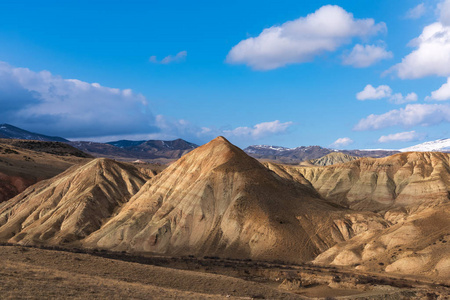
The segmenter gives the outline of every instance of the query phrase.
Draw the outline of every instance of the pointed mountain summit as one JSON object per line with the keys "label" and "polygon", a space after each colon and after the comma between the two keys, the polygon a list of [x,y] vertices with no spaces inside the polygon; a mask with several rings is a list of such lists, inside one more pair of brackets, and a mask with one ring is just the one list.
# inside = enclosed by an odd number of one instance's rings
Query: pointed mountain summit
{"label": "pointed mountain summit", "polygon": [[95,159],[84,165],[74,166],[58,176],[35,184],[11,200],[0,204],[0,240],[24,244],[61,244],[78,240],[83,238],[99,228],[103,222],[113,215],[120,205],[128,201],[149,178],[141,173],[134,166],[105,159]]}
{"label": "pointed mountain summit", "polygon": [[321,199],[315,191],[309,187],[277,175],[221,136],[190,152],[145,184],[137,194],[112,218],[99,230],[84,240],[84,245],[89,247],[142,252],[151,252],[175,255],[219,255],[231,257],[265,259],[281,259],[291,261],[303,261],[312,259],[319,253],[339,241],[342,235],[332,219],[342,217],[342,212]]}

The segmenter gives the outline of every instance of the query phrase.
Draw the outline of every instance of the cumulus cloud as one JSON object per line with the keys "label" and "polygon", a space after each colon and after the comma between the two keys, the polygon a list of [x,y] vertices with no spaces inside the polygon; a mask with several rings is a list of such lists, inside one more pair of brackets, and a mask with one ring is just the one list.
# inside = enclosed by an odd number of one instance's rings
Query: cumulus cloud
{"label": "cumulus cloud", "polygon": [[182,51],[178,53],[175,56],[169,55],[165,57],[160,61],[159,62],[156,56],[151,56],[149,59],[150,62],[154,63],[163,64],[167,64],[177,62],[181,62],[185,60],[187,56],[187,51]]}
{"label": "cumulus cloud", "polygon": [[416,141],[421,139],[424,137],[423,134],[418,133],[414,131],[410,131],[408,132],[403,132],[392,134],[390,134],[385,136],[381,136],[378,140],[378,142],[382,143],[395,142],[405,142]]}
{"label": "cumulus cloud", "polygon": [[330,145],[330,147],[339,148],[347,146],[353,143],[353,140],[347,137],[342,137],[344,138],[339,138],[334,142]]}
{"label": "cumulus cloud", "polygon": [[368,100],[373,100],[382,99],[391,96],[392,92],[392,90],[389,86],[385,85],[381,85],[376,88],[374,87],[370,84],[367,84],[363,90],[363,91],[359,92],[356,94],[356,98],[361,101]]}
{"label": "cumulus cloud", "polygon": [[450,0],[446,0],[439,5],[440,16],[439,21],[429,25],[424,28],[421,34],[418,38],[412,40],[408,45],[417,48],[403,58],[401,62],[389,69],[386,73],[395,73],[399,77],[403,79],[411,79],[434,75],[447,77],[450,76]]}
{"label": "cumulus cloud", "polygon": [[416,93],[412,92],[413,93],[410,93],[405,96],[402,95],[404,94],[398,93],[397,93],[393,95],[389,98],[389,101],[396,104],[402,104],[410,102],[414,102],[418,100],[418,96]]}
{"label": "cumulus cloud", "polygon": [[29,130],[67,137],[92,137],[113,134],[142,133],[157,132],[158,128],[154,125],[155,119],[148,106],[148,102],[144,96],[129,89],[120,89],[105,87],[97,83],[90,83],[74,79],[66,79],[53,75],[47,71],[35,72],[25,68],[15,68],[4,62],[0,62],[0,104],[2,108],[0,115],[2,122],[11,123]]}
{"label": "cumulus cloud", "polygon": [[343,57],[343,65],[350,65],[355,67],[360,68],[368,67],[384,59],[388,59],[393,57],[392,52],[386,51],[385,47],[382,47],[374,45],[363,45],[357,44],[349,54]]}
{"label": "cumulus cloud", "polygon": [[386,25],[383,23],[377,23],[372,19],[355,19],[352,14],[337,6],[327,5],[320,8],[313,13],[295,20],[287,22],[279,26],[273,26],[262,31],[259,36],[250,38],[243,40],[231,49],[227,57],[226,62],[233,64],[244,64],[256,70],[268,70],[278,68],[290,64],[308,62],[321,53],[334,51],[341,46],[350,42],[355,37],[365,38],[386,30]]}
{"label": "cumulus cloud", "polygon": [[404,96],[400,93],[393,94],[392,90],[389,86],[385,85],[381,85],[376,88],[369,84],[368,84],[362,91],[356,94],[356,98],[361,101],[370,100],[374,100],[383,99],[387,98],[391,103],[399,104],[403,104],[409,102],[413,102],[418,100],[417,94],[413,92],[408,94]]}
{"label": "cumulus cloud", "polygon": [[224,130],[223,135],[227,136],[231,136],[243,138],[247,138],[258,139],[272,135],[277,134],[285,133],[289,127],[293,125],[293,122],[288,122],[282,123],[278,120],[270,122],[265,122],[257,124],[252,127],[238,127],[232,130]]}
{"label": "cumulus cloud", "polygon": [[425,126],[433,125],[445,122],[450,122],[450,106],[442,104],[409,104],[404,108],[396,109],[380,115],[372,114],[361,120],[359,122],[353,129],[359,131],[368,130],[373,130],[396,126],[410,127],[418,125]]}
{"label": "cumulus cloud", "polygon": [[426,12],[426,8],[424,3],[421,3],[416,6],[408,10],[405,16],[405,18],[410,19],[418,19],[422,17]]}
{"label": "cumulus cloud", "polygon": [[431,92],[431,96],[426,97],[426,100],[434,100],[441,101],[450,100],[450,76],[447,80],[447,82],[442,85],[438,90]]}

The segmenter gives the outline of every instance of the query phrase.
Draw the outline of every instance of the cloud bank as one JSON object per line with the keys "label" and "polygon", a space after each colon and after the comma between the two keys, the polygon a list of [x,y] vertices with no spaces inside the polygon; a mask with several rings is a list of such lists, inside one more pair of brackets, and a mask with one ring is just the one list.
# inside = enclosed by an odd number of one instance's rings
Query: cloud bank
{"label": "cloud bank", "polygon": [[450,122],[450,106],[442,104],[409,104],[404,108],[396,109],[380,115],[372,114],[358,122],[358,123],[353,129],[358,131],[369,130],[373,130],[396,126],[410,127],[418,125],[424,126],[435,125],[444,122]]}
{"label": "cloud bank", "polygon": [[243,40],[233,47],[228,54],[226,61],[232,64],[244,64],[256,70],[269,70],[278,68],[290,64],[307,62],[312,60],[316,56],[326,52],[334,51],[341,46],[351,42],[352,38],[356,37],[365,38],[386,30],[386,25],[383,23],[377,23],[372,19],[355,19],[352,14],[338,6],[327,5],[320,8],[315,12],[292,21],[289,21],[279,26],[273,26],[262,31],[259,36],[250,38]]}
{"label": "cloud bank", "polygon": [[144,96],[129,89],[120,89],[105,87],[97,83],[89,83],[75,79],[64,79],[47,71],[35,72],[25,68],[15,68],[4,62],[0,62],[0,104],[2,108],[0,115],[2,122],[10,123],[34,131],[71,138],[76,137],[92,137],[113,134],[150,133],[160,131],[155,125],[155,118],[149,108],[148,102]]}
{"label": "cloud bank", "polygon": [[15,68],[4,62],[0,62],[0,123],[9,123],[36,132],[73,139],[84,139],[94,141],[107,141],[121,139],[167,139],[184,138],[200,143],[219,135],[256,140],[272,135],[284,133],[294,123],[277,121],[259,123],[251,127],[239,127],[232,130],[220,130],[212,128],[200,127],[184,119],[179,120],[161,115],[154,115],[150,109],[147,99],[141,94],[136,93],[129,89],[121,89],[105,87],[97,83],[90,83],[75,79],[66,79],[54,75],[47,71],[35,72],[25,68]]}
{"label": "cloud bank", "polygon": [[418,133],[414,131],[410,131],[408,132],[403,132],[392,134],[387,135],[385,136],[381,136],[378,140],[378,142],[382,143],[395,142],[406,142],[415,141],[419,140],[423,138],[423,134]]}

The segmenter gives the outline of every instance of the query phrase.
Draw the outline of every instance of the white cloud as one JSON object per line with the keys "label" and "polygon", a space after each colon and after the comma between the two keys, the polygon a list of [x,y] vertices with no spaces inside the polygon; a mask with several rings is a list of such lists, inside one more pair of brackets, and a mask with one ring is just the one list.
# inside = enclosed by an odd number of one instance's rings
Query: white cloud
{"label": "white cloud", "polygon": [[105,87],[97,83],[90,83],[75,79],[66,79],[53,75],[47,71],[35,72],[25,68],[15,68],[4,62],[0,62],[0,118],[4,122],[8,122],[32,131],[55,135],[60,135],[67,138],[78,137],[92,137],[113,134],[142,133],[151,133],[159,130],[155,125],[155,118],[151,112],[147,100],[143,95],[136,93],[129,89],[121,89]]}
{"label": "white cloud", "polygon": [[258,139],[269,136],[269,135],[278,134],[286,132],[289,127],[294,124],[292,122],[288,122],[282,123],[278,120],[270,122],[265,122],[257,124],[252,127],[238,127],[232,130],[224,130],[223,135],[227,136],[231,136],[243,138],[247,138]]}
{"label": "white cloud", "polygon": [[368,67],[384,59],[388,59],[393,57],[392,52],[388,51],[383,47],[372,45],[364,45],[356,44],[350,54],[343,57],[343,65],[349,65],[360,68]]}
{"label": "white cloud", "polygon": [[160,61],[158,61],[156,56],[151,56],[149,59],[150,62],[155,63],[163,64],[167,64],[175,62],[181,62],[185,60],[187,56],[187,51],[182,51],[178,53],[175,56],[169,55],[165,57]]}
{"label": "white cloud", "polygon": [[332,147],[339,148],[347,146],[353,143],[353,140],[347,137],[343,137],[345,138],[339,138],[333,143],[329,146]]}
{"label": "white cloud", "polygon": [[356,94],[356,98],[361,101],[368,100],[375,100],[387,98],[391,103],[400,104],[417,101],[418,97],[416,93],[412,92],[404,96],[400,93],[393,94],[392,90],[389,86],[385,85],[381,85],[376,88],[369,84],[368,84],[362,91]]}
{"label": "white cloud", "polygon": [[421,3],[416,6],[415,7],[408,10],[405,16],[408,19],[418,19],[422,17],[426,12],[426,8],[424,3]]}
{"label": "white cloud", "polygon": [[356,98],[361,101],[368,100],[373,100],[386,98],[392,95],[392,90],[389,86],[385,85],[381,85],[376,88],[374,87],[370,84],[369,84],[365,86],[364,90],[356,94]]}
{"label": "white cloud", "polygon": [[395,142],[404,142],[415,141],[419,140],[423,138],[423,134],[418,133],[414,131],[410,131],[408,132],[403,132],[392,134],[387,135],[385,136],[381,136],[378,140],[378,142],[382,143]]}
{"label": "white cloud", "polygon": [[425,126],[434,125],[443,122],[450,122],[450,106],[442,104],[409,104],[404,108],[396,109],[380,115],[373,114],[359,121],[359,122],[354,128],[354,130],[362,131],[365,130],[372,130],[396,126],[410,127],[418,125]]}
{"label": "white cloud", "polygon": [[386,30],[386,25],[382,23],[375,24],[374,19],[355,19],[351,13],[338,6],[327,5],[320,8],[315,12],[295,20],[287,22],[279,26],[273,26],[262,31],[259,36],[250,38],[243,40],[231,49],[227,57],[226,62],[234,64],[245,64],[256,70],[268,70],[278,68],[290,64],[307,62],[312,60],[316,56],[324,52],[334,51],[342,45],[351,42],[352,37],[360,37],[364,38],[382,31]]}
{"label": "white cloud", "polygon": [[450,100],[450,76],[447,80],[447,82],[442,85],[438,90],[431,92],[431,96],[427,97],[426,100],[436,100],[441,101]]}
{"label": "white cloud", "polygon": [[416,93],[412,92],[413,93],[410,93],[405,96],[404,97],[401,93],[397,93],[393,95],[389,98],[389,101],[396,104],[404,104],[410,102],[414,102],[418,100],[418,96]]}
{"label": "white cloud", "polygon": [[450,0],[446,0],[440,7],[440,22],[436,22],[425,27],[419,37],[411,41],[410,45],[417,48],[402,59],[401,63],[397,64],[384,73],[395,72],[401,79],[411,79],[434,75],[447,77],[450,76]]}

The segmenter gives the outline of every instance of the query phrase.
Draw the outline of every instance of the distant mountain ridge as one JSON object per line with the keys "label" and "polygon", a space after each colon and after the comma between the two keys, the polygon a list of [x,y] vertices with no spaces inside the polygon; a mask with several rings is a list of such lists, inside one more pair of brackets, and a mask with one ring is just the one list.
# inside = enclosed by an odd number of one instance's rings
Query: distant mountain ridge
{"label": "distant mountain ridge", "polygon": [[114,146],[125,149],[134,150],[138,151],[149,147],[158,149],[159,150],[167,149],[176,150],[189,150],[194,149],[198,147],[198,145],[188,142],[182,139],[177,139],[169,141],[157,140],[144,140],[140,141],[122,140],[110,142],[106,143]]}
{"label": "distant mountain ridge", "polygon": [[[97,157],[102,157],[125,160],[148,159],[177,159],[192,150],[199,146],[181,139],[177,139],[172,141],[152,140],[144,141],[146,140],[138,141],[122,140],[104,143],[81,141],[70,141],[62,137],[50,136],[32,132],[19,128],[9,124],[0,124],[0,138],[9,139],[42,141],[49,142],[62,142],[67,144],[91,155]],[[27,144],[31,151],[34,144]]]}
{"label": "distant mountain ridge", "polygon": [[37,133],[32,132],[13,126],[9,124],[0,124],[0,138],[13,139],[35,140],[42,141],[66,142],[70,142],[68,140],[61,137],[53,136],[49,136]]}
{"label": "distant mountain ridge", "polygon": [[144,159],[177,159],[199,146],[181,139],[177,139],[170,141],[155,140],[141,141],[122,140],[105,143],[88,142],[78,141],[70,142],[69,144],[85,152],[97,157],[115,158],[127,160]]}
{"label": "distant mountain ridge", "polygon": [[261,145],[254,145],[243,149],[246,153],[255,158],[276,161],[282,163],[295,164],[306,161],[319,159],[329,154],[339,152],[347,155],[359,157],[372,157],[377,158],[384,157],[399,153],[399,151],[393,150],[342,150],[340,151],[328,148],[324,148],[320,146],[304,146],[293,148],[289,148],[277,146]]}

